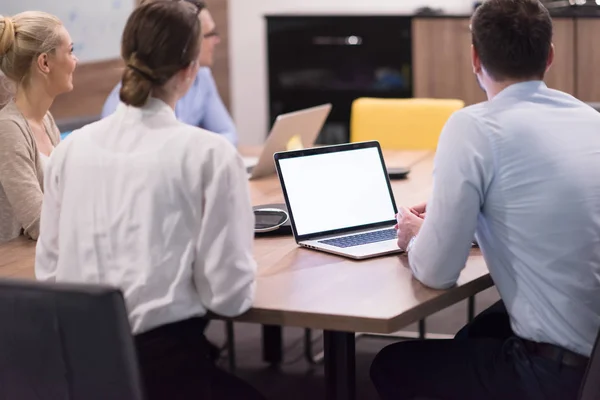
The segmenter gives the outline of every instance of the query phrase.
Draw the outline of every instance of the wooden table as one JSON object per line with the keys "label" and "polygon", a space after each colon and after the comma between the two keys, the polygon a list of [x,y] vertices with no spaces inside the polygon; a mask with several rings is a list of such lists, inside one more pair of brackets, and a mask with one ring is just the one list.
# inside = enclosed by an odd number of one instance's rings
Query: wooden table
{"label": "wooden table", "polygon": [[[443,291],[426,288],[413,278],[404,255],[395,255],[360,261],[356,261],[298,247],[291,236],[256,239],[254,253],[259,267],[255,302],[252,309],[234,320],[264,324],[264,342],[280,344],[280,326],[296,326],[324,330],[325,372],[329,399],[355,399],[354,352],[355,332],[391,333],[488,288],[493,284],[482,256],[478,249],[473,249],[456,287]],[[433,152],[383,152],[388,166],[412,166],[408,180],[391,181],[397,203],[409,206],[427,200],[432,182]],[[22,238],[0,246],[0,277],[33,278],[34,242]],[[276,176],[250,182],[253,205],[283,202],[283,197]],[[265,354],[268,361],[276,362],[281,358],[280,350],[267,347]]]}

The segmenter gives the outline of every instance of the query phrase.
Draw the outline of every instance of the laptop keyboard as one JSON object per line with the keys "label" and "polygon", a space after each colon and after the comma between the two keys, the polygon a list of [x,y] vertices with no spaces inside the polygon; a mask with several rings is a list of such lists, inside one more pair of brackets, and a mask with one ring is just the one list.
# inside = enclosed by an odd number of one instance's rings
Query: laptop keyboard
{"label": "laptop keyboard", "polygon": [[321,240],[318,242],[336,247],[345,248],[378,242],[395,239],[397,236],[396,230],[392,228],[393,229],[388,229],[364,233],[331,239]]}

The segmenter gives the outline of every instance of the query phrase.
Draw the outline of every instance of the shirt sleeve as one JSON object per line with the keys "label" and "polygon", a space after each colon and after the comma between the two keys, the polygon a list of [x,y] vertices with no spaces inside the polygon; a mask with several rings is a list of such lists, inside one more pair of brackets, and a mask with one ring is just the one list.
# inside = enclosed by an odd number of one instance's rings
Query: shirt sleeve
{"label": "shirt sleeve", "polygon": [[209,69],[201,72],[204,73],[204,80],[207,90],[204,116],[200,123],[200,127],[209,131],[222,135],[231,143],[237,147],[238,138],[234,123],[219,94],[213,77]]}
{"label": "shirt sleeve", "polygon": [[59,169],[57,165],[60,159],[60,153],[67,144],[63,143],[62,147],[55,150],[53,155],[49,160],[44,179],[44,191],[40,225],[40,232],[36,247],[35,274],[37,280],[54,282],[56,277],[59,249],[59,222],[61,205],[59,192],[59,176],[56,174]]}
{"label": "shirt sleeve", "polygon": [[241,158],[232,148],[229,156],[219,159],[214,173],[210,176],[204,190],[204,201],[203,214],[196,249],[196,260],[194,264],[194,280],[203,305],[209,310],[217,314],[230,317],[238,315],[250,308],[254,299],[256,266],[252,252],[254,236],[254,216],[250,200],[247,177]]}
{"label": "shirt sleeve", "polygon": [[433,190],[427,205],[427,216],[409,254],[409,263],[414,276],[424,284],[432,288],[445,289],[454,285],[466,263],[476,228],[479,214],[485,200],[487,189],[493,177],[493,153],[489,140],[474,118],[463,111],[459,111],[451,117],[444,128],[439,141],[434,164]]}
{"label": "shirt sleeve", "polygon": [[25,234],[33,239],[38,239],[39,225],[43,194],[37,174],[35,159],[32,154],[32,148],[21,129],[14,121],[2,120],[0,124],[0,183],[11,206],[16,219],[23,229]]}
{"label": "shirt sleeve", "polygon": [[119,82],[111,92],[107,98],[102,109],[101,118],[104,118],[112,114],[116,111],[117,107],[120,102],[119,93],[121,86]]}

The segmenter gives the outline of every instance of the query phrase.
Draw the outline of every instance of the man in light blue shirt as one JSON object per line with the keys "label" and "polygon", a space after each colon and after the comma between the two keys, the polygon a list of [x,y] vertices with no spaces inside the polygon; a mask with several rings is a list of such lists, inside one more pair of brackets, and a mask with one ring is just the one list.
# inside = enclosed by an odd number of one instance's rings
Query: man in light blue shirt
{"label": "man in light blue shirt", "polygon": [[465,264],[475,235],[503,301],[481,314],[452,340],[407,342],[388,346],[376,357],[371,370],[372,379],[383,399],[437,398],[442,399],[575,399],[600,325],[600,120],[600,113],[570,95],[546,87],[542,80],[554,57],[551,18],[539,0],[488,0],[479,7],[472,18],[473,69],[489,100],[454,113],[441,134],[435,159],[433,192],[428,203],[411,209],[400,207],[398,218],[398,245],[408,252],[409,265],[416,278],[428,286],[441,289],[453,286]]}
{"label": "man in light blue shirt", "polygon": [[[224,136],[235,146],[237,145],[237,133],[232,119],[222,101],[210,70],[214,59],[214,48],[219,42],[219,37],[215,27],[215,23],[207,9],[203,8],[200,14],[201,26],[203,38],[201,43],[200,62],[201,67],[192,86],[185,96],[176,104],[175,112],[178,119],[188,124],[193,125]],[[103,117],[110,115],[115,111],[119,102],[119,91],[121,86],[120,82],[112,91],[105,102],[101,115]]]}

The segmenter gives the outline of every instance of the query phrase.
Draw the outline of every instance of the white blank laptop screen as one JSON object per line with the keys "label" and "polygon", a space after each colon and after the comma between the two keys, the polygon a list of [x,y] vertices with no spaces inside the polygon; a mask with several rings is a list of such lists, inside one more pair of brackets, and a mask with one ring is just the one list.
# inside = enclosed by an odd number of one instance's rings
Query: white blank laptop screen
{"label": "white blank laptop screen", "polygon": [[279,164],[298,235],[304,235],[392,220],[395,218],[394,209],[388,187],[386,174],[382,166],[378,149],[376,147],[291,158],[280,159]]}

